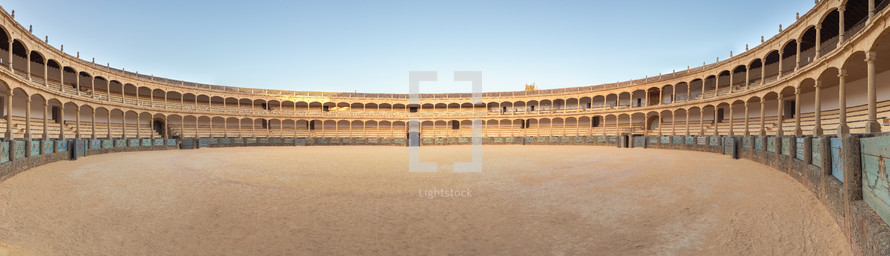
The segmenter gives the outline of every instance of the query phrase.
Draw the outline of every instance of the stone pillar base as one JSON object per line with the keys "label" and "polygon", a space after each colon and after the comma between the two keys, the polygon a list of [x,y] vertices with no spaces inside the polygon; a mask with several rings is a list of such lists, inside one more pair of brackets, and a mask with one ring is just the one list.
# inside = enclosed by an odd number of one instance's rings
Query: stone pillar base
{"label": "stone pillar base", "polygon": [[880,133],[881,131],[881,126],[878,122],[874,120],[870,120],[869,122],[868,120],[865,126],[866,133]]}
{"label": "stone pillar base", "polygon": [[849,128],[846,124],[841,124],[843,125],[839,125],[837,129],[837,134],[838,136],[842,136],[850,133]]}
{"label": "stone pillar base", "polygon": [[816,127],[813,131],[814,136],[818,136],[823,135],[823,131],[824,132],[822,128],[820,127]]}

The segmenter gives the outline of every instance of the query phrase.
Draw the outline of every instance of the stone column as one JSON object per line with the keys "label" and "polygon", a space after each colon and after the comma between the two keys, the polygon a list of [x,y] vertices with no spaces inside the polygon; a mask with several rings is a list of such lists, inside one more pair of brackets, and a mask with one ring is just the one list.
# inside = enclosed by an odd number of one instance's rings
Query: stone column
{"label": "stone column", "polygon": [[[61,63],[59,63],[60,65],[60,84],[59,91],[61,92],[63,91],[64,83],[64,66],[61,65]],[[10,52],[11,54],[11,51]]]}
{"label": "stone column", "polygon": [[745,136],[747,136],[751,135],[750,125],[751,121],[751,114],[749,110],[748,112],[748,103],[749,102],[745,101]]}
{"label": "stone column", "polygon": [[[42,139],[44,140],[48,140],[48,101],[44,99],[43,106],[43,132]],[[64,130],[60,130],[60,132],[64,132]]]}
{"label": "stone column", "polygon": [[122,110],[122,125],[121,123],[122,130],[122,134],[121,138],[126,139],[127,139],[126,119],[126,112],[123,112]]}
{"label": "stone column", "polygon": [[[673,84],[672,89],[671,95],[671,99],[670,103],[673,105],[676,99],[677,86]],[[673,117],[672,115],[672,119],[673,121]],[[688,87],[688,84],[687,85]]]}
{"label": "stone column", "polygon": [[784,116],[783,117],[784,104],[783,95],[779,94],[781,95],[778,95],[777,114],[777,126],[776,135],[779,136],[783,136],[784,134],[782,124],[783,126]]}
{"label": "stone column", "polygon": [[[65,111],[64,110],[64,104],[61,104],[60,107],[60,112],[59,116],[60,122],[60,129],[63,130],[64,126],[65,117],[64,116]],[[60,137],[62,140],[66,139],[65,133],[64,132],[60,132]]]}
{"label": "stone column", "polygon": [[[76,117],[74,118],[76,119],[75,136],[76,139],[81,139],[82,135],[80,129],[80,121],[81,123],[80,116],[81,108],[77,107],[75,110]],[[60,133],[64,133],[64,124],[60,124]]]}
{"label": "stone column", "polygon": [[671,136],[676,136],[676,112],[674,111],[672,111],[672,123]]}
{"label": "stone column", "polygon": [[[6,138],[11,140],[13,137],[12,126],[13,128],[12,115],[12,106],[13,90],[11,89],[7,91],[6,104],[6,110],[7,114],[6,119]],[[10,57],[12,51],[10,49]]]}
{"label": "stone column", "polygon": [[167,144],[166,140],[169,139],[169,131],[168,127],[169,127],[168,119],[167,115],[164,115],[164,121],[163,128],[164,134],[163,138],[165,139],[164,144],[165,145]]}
{"label": "stone column", "polygon": [[[91,139],[94,140],[97,138],[96,129],[96,112],[95,108],[92,109],[91,126]],[[79,126],[79,122],[77,125]]]}
{"label": "stone column", "polygon": [[687,108],[686,112],[686,116],[685,131],[685,136],[690,136],[690,128],[689,121],[690,123],[689,115],[689,111]]}
{"label": "stone column", "polygon": [[800,87],[796,87],[795,90],[795,130],[794,132],[795,136],[802,136],[801,121],[801,113],[800,109],[801,104],[800,97],[801,92]]}
{"label": "stone column", "polygon": [[706,80],[706,78],[703,78],[702,81],[701,95],[701,99],[704,99],[705,97]]}
{"label": "stone column", "polygon": [[816,80],[815,86],[815,104],[814,108],[815,116],[815,121],[813,133],[814,136],[818,136],[823,134],[823,130],[821,126],[821,94],[822,80]]}
{"label": "stone column", "polygon": [[766,103],[765,99],[761,98],[760,118],[760,129],[759,134],[760,136],[764,136],[766,135],[765,126],[765,111]]}
{"label": "stone column", "polygon": [[648,89],[644,91],[645,95],[645,104],[642,105],[644,106],[638,106],[640,107],[649,106],[650,100],[650,96],[648,90]]}
{"label": "stone column", "polygon": [[764,85],[765,84],[766,64],[766,58],[763,58],[761,61],[761,80],[760,85]]}
{"label": "stone column", "polygon": [[25,100],[26,104],[25,115],[25,132],[24,136],[26,140],[30,140],[31,138],[31,97],[26,97]]}
{"label": "stone column", "polygon": [[107,113],[107,125],[106,123],[107,129],[107,136],[106,134],[107,139],[112,139],[111,118],[111,110],[108,110]]}
{"label": "stone column", "polygon": [[837,130],[838,135],[842,136],[849,133],[849,128],[847,124],[846,117],[847,112],[846,109],[846,98],[845,94],[846,92],[845,88],[846,84],[846,75],[847,77],[846,69],[841,68],[839,72],[839,94],[839,115],[838,120],[839,124]]}
{"label": "stone column", "polygon": [[715,136],[719,136],[719,132],[718,113],[718,108],[716,105],[714,108],[714,121],[713,119],[714,130],[713,135]]}
{"label": "stone column", "polygon": [[868,0],[868,21],[869,23],[873,21],[873,19],[875,12],[875,0]]}
{"label": "stone column", "polygon": [[868,107],[866,127],[866,133],[881,133],[881,125],[877,122],[876,105],[876,78],[875,63],[876,51],[870,51],[866,53],[867,71],[868,69],[867,84],[868,88],[867,93]]}
{"label": "stone column", "polygon": [[839,16],[839,32],[837,45],[839,49],[841,45],[844,41],[845,33],[845,21],[844,23],[845,15],[845,7],[846,6],[842,5],[838,8]]}
{"label": "stone column", "polygon": [[700,136],[705,135],[704,130],[703,124],[704,122],[704,108],[701,108],[700,111],[700,120],[699,131],[698,135]]}
{"label": "stone column", "polygon": [[783,73],[783,68],[784,66],[783,61],[784,63],[783,56],[783,50],[785,49],[781,49],[780,51],[779,49],[779,55],[778,68],[778,72],[777,79],[782,77]]}
{"label": "stone column", "polygon": [[718,73],[715,77],[715,92],[714,97],[719,96],[719,81],[720,73]]}
{"label": "stone column", "polygon": [[154,115],[150,113],[149,118],[149,136],[152,142],[151,141],[151,145],[154,145],[155,133],[153,123]]}
{"label": "stone column", "polygon": [[795,58],[796,56],[795,63],[795,69],[793,70],[797,71],[800,67],[801,48],[801,40],[798,39],[797,42],[796,53]]}
{"label": "stone column", "polygon": [[687,102],[690,101],[691,91],[691,82],[687,84],[687,88],[686,99]]}
{"label": "stone column", "polygon": [[[27,80],[31,81],[31,63],[30,52],[26,52],[26,66]],[[11,47],[10,50],[11,51],[12,51]],[[28,137],[29,139],[31,138],[29,137]]]}
{"label": "stone column", "polygon": [[137,113],[136,124],[136,136],[137,139],[141,139],[141,114]]}
{"label": "stone column", "polygon": [[649,134],[648,114],[644,114],[644,120],[643,124],[644,132],[644,136],[648,136]]}
{"label": "stone column", "polygon": [[[9,49],[7,58],[8,62],[9,69],[12,70],[14,69],[13,64],[13,41],[15,40],[8,40],[8,48],[6,49]],[[11,138],[11,136],[6,136],[9,138]]]}
{"label": "stone column", "polygon": [[734,70],[730,70],[729,83],[729,89],[728,94],[732,93],[733,91],[733,84],[734,74]]}
{"label": "stone column", "polygon": [[821,24],[817,24],[815,28],[816,32],[815,48],[815,52],[814,59],[817,59],[821,57]]}

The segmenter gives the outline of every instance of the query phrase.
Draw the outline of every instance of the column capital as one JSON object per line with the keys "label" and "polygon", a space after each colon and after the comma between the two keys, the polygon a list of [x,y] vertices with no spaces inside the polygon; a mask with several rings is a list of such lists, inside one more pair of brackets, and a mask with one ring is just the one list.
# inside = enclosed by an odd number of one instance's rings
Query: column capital
{"label": "column capital", "polygon": [[795,87],[794,90],[794,94],[796,95],[800,95],[801,91],[801,88],[799,87]]}
{"label": "column capital", "polygon": [[822,81],[821,79],[817,79],[815,82],[814,87],[817,88],[821,88],[822,86]]}
{"label": "column capital", "polygon": [[839,69],[838,77],[841,78],[846,78],[847,74],[847,70],[844,68],[840,68],[842,69]]}
{"label": "column capital", "polygon": [[869,51],[865,54],[866,56],[865,61],[867,62],[871,62],[875,61],[876,57],[876,51]]}

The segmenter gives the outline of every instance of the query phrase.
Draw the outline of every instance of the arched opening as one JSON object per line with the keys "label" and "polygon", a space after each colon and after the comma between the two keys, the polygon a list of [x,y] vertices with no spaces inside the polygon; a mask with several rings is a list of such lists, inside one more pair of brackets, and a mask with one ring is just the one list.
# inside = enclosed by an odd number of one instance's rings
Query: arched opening
{"label": "arched opening", "polygon": [[827,54],[836,49],[839,42],[839,24],[840,16],[838,10],[833,10],[826,16],[825,16],[820,25],[820,44],[819,55],[823,56]]}
{"label": "arched opening", "polygon": [[816,30],[814,26],[808,29],[801,37],[799,45],[800,49],[800,68],[804,67],[811,63],[815,58],[816,34]]}
{"label": "arched opening", "polygon": [[747,67],[743,65],[740,65],[733,69],[731,77],[731,87],[733,92],[735,92],[744,90],[746,85]]}
{"label": "arched opening", "polygon": [[659,129],[659,124],[660,126],[659,120],[659,116],[657,113],[653,112],[648,115],[647,116],[646,123],[646,127],[645,127],[647,131],[655,131]]}
{"label": "arched opening", "polygon": [[707,77],[703,80],[703,91],[702,98],[708,98],[713,97],[717,95],[717,76],[712,75]]}
{"label": "arched opening", "polygon": [[729,93],[730,92],[731,80],[731,75],[730,71],[726,70],[724,70],[718,74],[717,81],[717,95],[724,95]]}
{"label": "arched opening", "polygon": [[31,76],[35,82],[44,83],[44,77],[45,79],[44,73],[46,72],[45,67],[45,60],[43,56],[39,52],[35,51],[31,51],[30,56],[31,63],[29,63],[31,68]]}
{"label": "arched opening", "polygon": [[747,82],[749,88],[759,86],[763,80],[763,63],[760,59],[756,59],[750,64],[747,72],[750,74]]}
{"label": "arched opening", "polygon": [[860,32],[865,25],[868,17],[868,11],[869,9],[868,4],[869,0],[848,0],[845,6],[844,17],[844,40],[851,38],[855,35]]}
{"label": "arched opening", "polygon": [[787,75],[791,73],[795,70],[796,66],[797,50],[798,46],[796,40],[792,40],[786,44],[783,48],[781,55],[782,58],[780,68],[781,66],[781,76]]}
{"label": "arched opening", "polygon": [[14,72],[19,75],[23,76],[27,76],[27,68],[28,63],[27,60],[29,51],[20,40],[14,40],[13,43],[13,60],[12,60]]}
{"label": "arched opening", "polygon": [[152,128],[154,132],[158,134],[162,137],[166,137],[166,133],[165,128],[166,124],[164,120],[159,118],[155,118],[152,122]]}
{"label": "arched opening", "polygon": [[672,85],[665,85],[661,90],[661,101],[660,99],[661,104],[670,104],[672,103],[674,99],[675,87]]}

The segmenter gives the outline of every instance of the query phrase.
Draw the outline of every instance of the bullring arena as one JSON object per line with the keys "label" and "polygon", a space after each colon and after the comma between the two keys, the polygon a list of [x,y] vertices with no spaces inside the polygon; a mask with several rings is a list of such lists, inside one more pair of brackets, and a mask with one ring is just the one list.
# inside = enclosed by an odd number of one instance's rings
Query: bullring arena
{"label": "bullring arena", "polygon": [[[0,90],[4,133],[0,151],[0,255],[244,255],[391,254],[624,255],[890,255],[890,179],[884,163],[890,140],[883,132],[890,123],[890,0],[817,1],[814,7],[776,35],[728,59],[659,76],[611,84],[555,89],[469,94],[399,94],[287,91],[202,84],[146,75],[94,63],[66,53],[15,21],[15,12],[0,11]],[[438,162],[437,173],[409,173],[410,150],[419,150],[421,162]],[[453,173],[454,163],[476,161],[470,152],[479,149],[482,173]]]}

